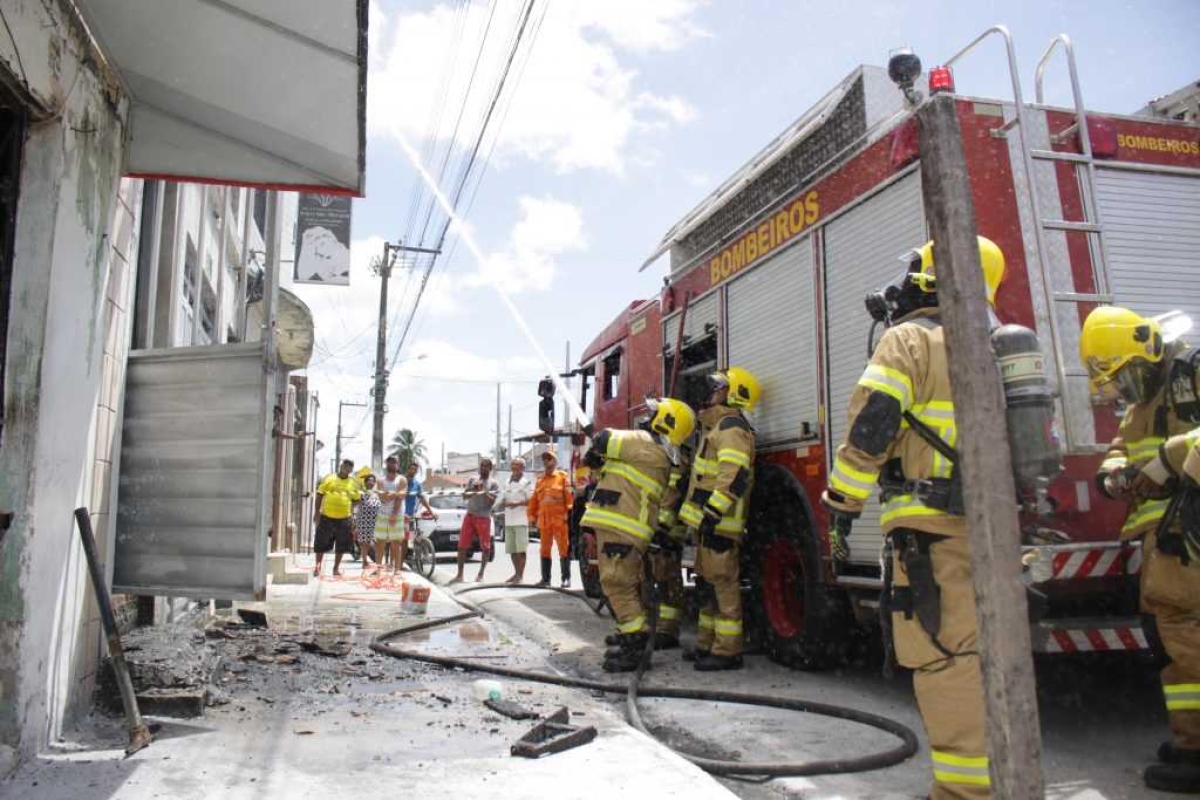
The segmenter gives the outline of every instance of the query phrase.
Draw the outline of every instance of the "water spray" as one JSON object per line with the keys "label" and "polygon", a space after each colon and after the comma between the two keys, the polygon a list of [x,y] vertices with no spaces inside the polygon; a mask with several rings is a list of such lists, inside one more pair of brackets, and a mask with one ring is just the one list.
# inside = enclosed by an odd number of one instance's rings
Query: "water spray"
{"label": "water spray", "polygon": [[555,369],[532,332],[523,316],[499,280],[488,275],[486,259],[465,222],[456,212],[430,173],[425,169],[416,151],[401,132],[398,136],[400,144],[412,165],[432,192],[438,204],[458,228],[459,235],[476,261],[481,274],[496,292],[539,359],[561,396],[565,398],[572,418],[586,428],[591,425],[591,420],[571,393],[565,382]]}

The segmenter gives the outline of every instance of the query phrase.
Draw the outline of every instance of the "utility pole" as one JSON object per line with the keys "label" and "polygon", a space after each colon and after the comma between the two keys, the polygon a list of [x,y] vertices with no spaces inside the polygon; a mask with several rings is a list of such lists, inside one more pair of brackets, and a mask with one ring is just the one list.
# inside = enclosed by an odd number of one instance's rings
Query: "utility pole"
{"label": "utility pole", "polygon": [[386,363],[386,341],[388,285],[397,256],[402,252],[413,252],[431,254],[438,254],[441,250],[406,246],[401,243],[384,242],[382,257],[373,263],[372,268],[381,277],[380,299],[378,321],[376,361],[372,392],[374,403],[371,460],[371,465],[381,467],[383,462],[383,445],[385,416],[387,409],[386,401],[389,372]]}
{"label": "utility pole", "polygon": [[511,402],[508,406],[508,416],[507,439],[507,456],[510,462],[514,456],[512,449],[512,416],[513,408]]}
{"label": "utility pole", "polygon": [[978,248],[974,207],[955,99],[948,94],[933,97],[917,111],[924,204],[934,245],[937,268],[939,307],[943,322],[956,419],[959,431],[971,431],[958,445],[964,481],[964,495],[984,692],[990,769],[994,796],[1006,798],[1044,798],[1039,720],[1025,592],[1023,586],[1018,513],[1001,381],[990,342],[988,314]]}
{"label": "utility pole", "polygon": [[[496,461],[499,462],[501,454],[501,438],[502,434],[501,427],[501,388],[502,384],[498,382],[496,385],[496,430],[495,451]],[[500,466],[497,462],[497,468]]]}
{"label": "utility pole", "polygon": [[367,407],[366,403],[356,403],[339,401],[337,432],[335,447],[335,457],[334,472],[340,467],[342,459],[342,455],[341,444],[344,437],[342,433],[343,428],[342,423],[342,416],[344,407]]}

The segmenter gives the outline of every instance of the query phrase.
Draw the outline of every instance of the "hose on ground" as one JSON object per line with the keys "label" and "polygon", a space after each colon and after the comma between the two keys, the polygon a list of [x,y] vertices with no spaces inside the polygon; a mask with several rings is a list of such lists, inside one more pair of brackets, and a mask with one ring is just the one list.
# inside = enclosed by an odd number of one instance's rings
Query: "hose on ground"
{"label": "hose on ground", "polygon": [[[392,641],[414,632],[485,616],[481,607],[457,595],[487,589],[553,590],[584,601],[598,615],[601,608],[588,603],[582,595],[555,587],[541,587],[518,584],[477,584],[449,596],[466,611],[459,614],[428,620],[383,633],[374,639],[369,648],[378,654],[445,667],[485,673],[511,679],[614,694],[625,694],[627,718],[636,729],[669,747],[683,758],[714,775],[788,777],[861,772],[893,766],[913,756],[920,746],[916,734],[903,724],[880,715],[852,708],[794,698],[721,690],[641,685],[653,648],[652,634],[640,664],[627,683],[610,683],[551,673],[479,663],[475,660],[429,654],[397,647]],[[794,762],[747,762],[704,758],[675,748],[647,727],[636,704],[639,697],[678,699],[728,703],[778,709],[819,715],[876,728],[897,737],[901,743],[889,749],[856,757]]]}

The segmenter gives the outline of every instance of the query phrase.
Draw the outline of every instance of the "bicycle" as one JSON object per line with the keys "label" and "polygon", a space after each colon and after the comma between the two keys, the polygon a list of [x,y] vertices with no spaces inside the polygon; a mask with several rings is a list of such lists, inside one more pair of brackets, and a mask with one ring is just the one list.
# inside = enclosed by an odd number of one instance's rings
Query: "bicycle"
{"label": "bicycle", "polygon": [[436,565],[436,551],[434,545],[429,536],[422,532],[415,516],[406,516],[404,524],[409,543],[405,557],[405,561],[412,570],[426,579],[432,578]]}

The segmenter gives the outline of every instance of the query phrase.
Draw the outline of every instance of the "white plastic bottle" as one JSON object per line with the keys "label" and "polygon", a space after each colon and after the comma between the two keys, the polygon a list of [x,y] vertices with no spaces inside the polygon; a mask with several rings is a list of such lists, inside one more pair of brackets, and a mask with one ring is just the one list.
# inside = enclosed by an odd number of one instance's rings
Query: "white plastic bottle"
{"label": "white plastic bottle", "polygon": [[473,694],[476,700],[482,702],[490,699],[495,701],[503,699],[503,685],[498,681],[490,679],[478,679],[473,682],[472,687]]}

